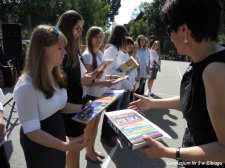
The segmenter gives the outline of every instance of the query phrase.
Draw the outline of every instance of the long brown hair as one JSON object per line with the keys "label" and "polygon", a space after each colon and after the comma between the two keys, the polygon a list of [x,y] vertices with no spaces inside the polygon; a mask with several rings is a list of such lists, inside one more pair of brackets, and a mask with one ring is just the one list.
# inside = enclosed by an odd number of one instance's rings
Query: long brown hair
{"label": "long brown hair", "polygon": [[[47,72],[47,65],[45,57],[45,48],[49,46],[55,45],[56,43],[61,42],[65,45],[66,45],[67,41],[65,36],[55,27],[47,25],[38,25],[33,31],[31,36],[31,40],[27,51],[25,65],[21,75],[26,74],[30,74],[32,78],[33,87],[39,90],[44,94],[46,98],[51,98],[53,95],[55,90],[49,76]],[[65,88],[65,77],[60,65],[53,67],[53,75],[56,82],[60,88]]]}
{"label": "long brown hair", "polygon": [[68,10],[60,16],[56,25],[62,32],[66,37],[68,42],[66,47],[65,48],[67,52],[66,67],[70,67],[70,66],[74,67],[78,65],[79,60],[78,59],[77,54],[81,55],[80,48],[81,44],[80,39],[74,39],[73,32],[73,28],[75,24],[79,21],[83,21],[83,19],[81,15],[75,11],[73,10]]}
{"label": "long brown hair", "polygon": [[86,47],[92,55],[93,56],[92,67],[94,69],[98,68],[97,67],[97,57],[96,59],[97,55],[94,52],[94,48],[93,46],[92,39],[100,33],[102,32],[103,35],[103,31],[101,27],[93,26],[94,27],[89,28],[87,32],[86,39]]}

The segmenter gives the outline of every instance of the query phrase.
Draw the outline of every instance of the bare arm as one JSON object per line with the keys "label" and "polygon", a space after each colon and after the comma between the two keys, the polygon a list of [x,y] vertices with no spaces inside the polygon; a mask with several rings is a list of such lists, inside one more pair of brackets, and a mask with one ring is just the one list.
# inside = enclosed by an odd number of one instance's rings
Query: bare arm
{"label": "bare arm", "polygon": [[3,116],[3,112],[4,111],[0,110],[0,143],[1,143],[6,133],[6,129],[4,123]]}
{"label": "bare arm", "polygon": [[52,148],[57,149],[63,151],[72,151],[77,152],[84,148],[87,144],[87,141],[83,139],[85,138],[80,138],[70,142],[65,142],[49,134],[44,131],[40,130],[36,130],[29,133],[27,133],[27,135],[30,140],[35,142],[41,145]]}
{"label": "bare arm", "polygon": [[147,98],[143,96],[135,94],[134,95],[139,99],[135,101],[131,103],[130,102],[129,108],[139,111],[145,111],[151,109],[156,109],[160,108],[165,109],[180,109],[180,97],[178,96],[170,98],[162,99],[153,99]]}
{"label": "bare arm", "polygon": [[[225,130],[224,132],[225,124],[225,102],[224,104],[225,96],[225,89],[224,85],[225,81],[225,63],[212,63],[205,68],[203,75],[203,79],[205,87],[207,108],[212,125],[215,131],[218,141],[202,145],[185,148],[181,148],[180,152],[181,154],[181,159],[185,161],[200,161],[204,162],[209,161],[214,161],[221,162],[225,163]],[[164,157],[175,158],[176,149],[167,147],[156,141],[149,139],[149,147],[143,150],[143,151],[148,157],[153,158]],[[152,152],[154,150],[157,152]]]}
{"label": "bare arm", "polygon": [[80,104],[67,103],[65,107],[62,109],[62,113],[70,114],[77,113],[81,112],[82,110],[82,105]]}

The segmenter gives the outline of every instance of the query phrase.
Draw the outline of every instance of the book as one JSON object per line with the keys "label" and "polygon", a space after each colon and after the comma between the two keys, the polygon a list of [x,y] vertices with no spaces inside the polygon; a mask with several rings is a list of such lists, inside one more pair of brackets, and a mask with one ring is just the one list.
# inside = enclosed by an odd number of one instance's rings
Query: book
{"label": "book", "polygon": [[109,106],[120,97],[123,95],[124,91],[125,90],[109,90],[104,93],[103,93],[101,97],[92,102],[93,103],[89,105],[84,108],[80,113],[76,113],[72,118],[74,120],[78,122],[82,123],[86,125],[92,121],[93,119],[99,115]]}
{"label": "book", "polygon": [[106,69],[106,68],[108,64],[105,62],[104,61],[101,65],[94,70],[93,75],[97,75]]}
{"label": "book", "polygon": [[120,77],[112,81],[113,84],[115,84],[123,80],[128,78],[129,75],[125,75],[125,76]]}
{"label": "book", "polygon": [[139,66],[138,62],[135,60],[133,56],[131,56],[128,61],[127,61],[119,66],[117,69],[117,71],[122,72],[130,73],[131,71]]}
{"label": "book", "polygon": [[136,111],[131,109],[125,109],[127,110],[122,110],[114,111],[109,113],[105,113],[108,119],[108,123],[127,145],[131,150],[139,149],[140,148],[146,146],[146,141],[143,139],[146,137],[150,137],[154,139],[160,140],[161,138],[166,137],[170,138],[170,136],[165,132],[153,123],[147,119],[142,115]]}

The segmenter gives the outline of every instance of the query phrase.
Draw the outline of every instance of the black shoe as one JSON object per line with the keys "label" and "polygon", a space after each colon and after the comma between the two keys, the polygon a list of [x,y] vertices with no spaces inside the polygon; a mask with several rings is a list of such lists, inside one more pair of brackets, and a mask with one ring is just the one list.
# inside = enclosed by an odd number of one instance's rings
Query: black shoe
{"label": "black shoe", "polygon": [[90,159],[86,153],[85,158],[86,160],[92,163],[97,164],[102,164],[102,161],[98,159],[96,160],[92,160],[91,157]]}
{"label": "black shoe", "polygon": [[116,140],[110,139],[112,138],[108,139],[101,138],[102,145],[103,144],[104,144],[110,147],[112,147],[116,146],[117,143]]}

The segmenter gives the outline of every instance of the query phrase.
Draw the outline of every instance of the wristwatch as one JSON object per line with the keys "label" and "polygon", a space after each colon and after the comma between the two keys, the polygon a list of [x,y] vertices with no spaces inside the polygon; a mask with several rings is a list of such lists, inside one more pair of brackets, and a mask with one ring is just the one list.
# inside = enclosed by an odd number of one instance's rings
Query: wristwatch
{"label": "wristwatch", "polygon": [[180,152],[180,148],[182,147],[177,147],[176,150],[176,160],[179,161],[181,160]]}

